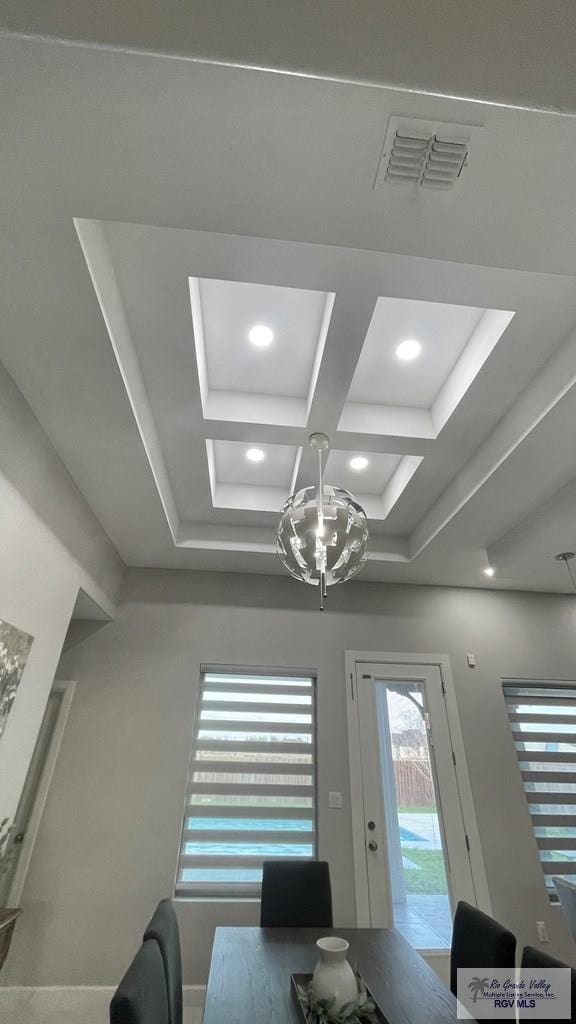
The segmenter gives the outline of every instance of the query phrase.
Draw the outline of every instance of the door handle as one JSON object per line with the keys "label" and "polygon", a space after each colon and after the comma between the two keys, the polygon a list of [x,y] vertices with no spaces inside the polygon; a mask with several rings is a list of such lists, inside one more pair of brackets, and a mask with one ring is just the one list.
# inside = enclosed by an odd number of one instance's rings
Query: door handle
{"label": "door handle", "polygon": [[368,849],[372,851],[376,851],[378,848],[378,843],[374,840],[370,840],[368,843]]}

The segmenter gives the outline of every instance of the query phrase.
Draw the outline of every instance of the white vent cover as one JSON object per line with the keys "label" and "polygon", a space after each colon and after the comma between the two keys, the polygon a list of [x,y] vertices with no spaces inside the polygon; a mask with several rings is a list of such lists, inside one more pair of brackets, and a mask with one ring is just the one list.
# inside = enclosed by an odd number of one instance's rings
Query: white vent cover
{"label": "white vent cover", "polygon": [[374,187],[384,184],[398,184],[437,189],[452,189],[467,163],[471,137],[476,127],[440,122],[434,122],[418,119],[391,117],[383,147]]}

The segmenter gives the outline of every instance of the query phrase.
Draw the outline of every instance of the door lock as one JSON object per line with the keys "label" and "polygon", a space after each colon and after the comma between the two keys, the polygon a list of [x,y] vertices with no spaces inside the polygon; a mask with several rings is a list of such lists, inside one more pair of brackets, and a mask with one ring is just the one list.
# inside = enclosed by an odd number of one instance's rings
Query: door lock
{"label": "door lock", "polygon": [[19,845],[23,843],[25,835],[24,832],[19,832],[14,835],[13,839],[13,843]]}
{"label": "door lock", "polygon": [[372,851],[376,851],[378,848],[378,843],[374,840],[370,840],[368,843],[368,849]]}
{"label": "door lock", "polygon": [[368,820],[367,826],[368,830],[373,831],[375,830],[376,826],[374,821],[370,820],[369,822]]}

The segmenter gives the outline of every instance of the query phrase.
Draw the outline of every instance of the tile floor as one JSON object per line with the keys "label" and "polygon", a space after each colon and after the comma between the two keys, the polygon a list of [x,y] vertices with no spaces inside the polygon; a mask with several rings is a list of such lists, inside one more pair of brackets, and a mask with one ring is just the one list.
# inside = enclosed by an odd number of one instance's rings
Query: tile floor
{"label": "tile floor", "polygon": [[[76,1008],[59,1006],[53,998],[44,996],[42,992],[33,990],[23,990],[17,993],[12,992],[9,999],[3,996],[0,988],[0,1024],[53,1024],[108,1024],[108,1010],[109,996],[105,993],[101,999],[88,998],[83,1006],[80,1000],[74,1000]],[[183,1024],[202,1024],[202,1007],[185,1007]]]}
{"label": "tile floor", "polygon": [[444,895],[409,895],[404,903],[394,905],[394,925],[415,948],[422,949],[441,949],[450,947],[452,927],[451,914],[448,896]]}

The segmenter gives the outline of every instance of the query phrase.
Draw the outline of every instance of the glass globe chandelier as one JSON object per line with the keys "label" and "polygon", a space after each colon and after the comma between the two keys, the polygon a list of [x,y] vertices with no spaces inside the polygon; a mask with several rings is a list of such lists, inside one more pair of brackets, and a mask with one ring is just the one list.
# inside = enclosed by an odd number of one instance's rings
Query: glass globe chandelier
{"label": "glass globe chandelier", "polygon": [[329,439],[325,434],[315,433],[309,436],[310,446],[318,453],[319,484],[303,488],[288,498],[281,510],[281,516],[277,532],[277,550],[280,558],[291,575],[297,579],[320,588],[320,609],[323,609],[328,587],[347,580],[360,571],[368,556],[368,530],[365,512],[348,490],[323,483],[323,458],[329,447]]}

